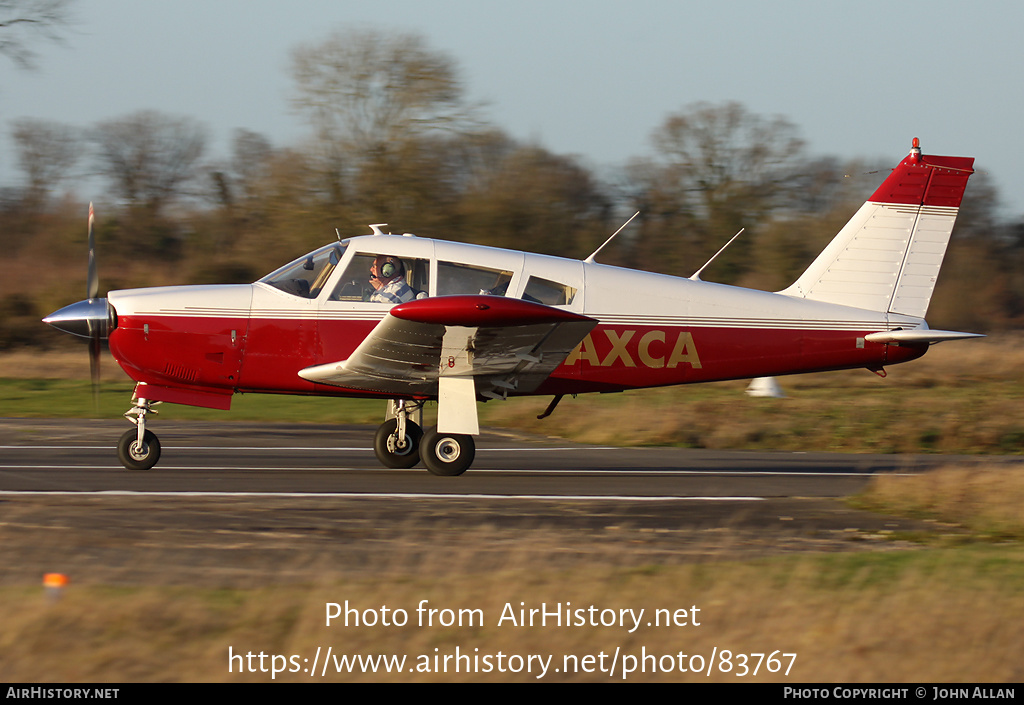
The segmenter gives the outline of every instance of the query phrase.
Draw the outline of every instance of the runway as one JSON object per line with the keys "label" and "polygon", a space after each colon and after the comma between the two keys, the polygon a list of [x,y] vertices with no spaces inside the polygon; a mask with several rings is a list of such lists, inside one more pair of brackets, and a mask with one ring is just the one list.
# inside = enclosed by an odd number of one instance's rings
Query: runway
{"label": "runway", "polygon": [[160,464],[148,471],[126,471],[117,461],[114,443],[128,425],[123,421],[0,419],[0,566],[0,584],[37,584],[41,573],[56,570],[74,575],[75,581],[124,584],[257,585],[359,575],[417,575],[497,569],[511,564],[564,566],[581,561],[629,565],[746,558],[803,551],[840,551],[913,546],[890,540],[894,534],[935,530],[930,524],[852,509],[840,499],[861,489],[877,473],[922,471],[951,461],[949,457],[716,451],[675,448],[604,448],[492,431],[479,437],[476,464],[462,477],[435,477],[422,468],[391,470],[379,467],[371,449],[374,427],[159,421],[154,427],[164,448]]}
{"label": "runway", "polygon": [[393,470],[380,467],[372,452],[373,427],[169,422],[154,424],[163,448],[160,464],[148,471],[127,471],[118,464],[114,442],[129,427],[125,422],[0,419],[0,492],[270,493],[465,496],[676,498],[842,497],[858,490],[874,472],[914,472],[949,461],[937,456],[860,455],[831,453],[778,453],[700,450],[679,448],[627,448],[597,447],[522,435],[486,432],[478,439],[476,463],[465,475],[454,479],[431,476],[425,469]]}

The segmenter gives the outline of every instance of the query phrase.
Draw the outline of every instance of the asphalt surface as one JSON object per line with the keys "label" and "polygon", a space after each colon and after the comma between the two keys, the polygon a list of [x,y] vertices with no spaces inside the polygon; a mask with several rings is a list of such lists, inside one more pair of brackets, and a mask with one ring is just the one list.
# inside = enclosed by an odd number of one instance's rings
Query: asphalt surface
{"label": "asphalt surface", "polygon": [[0,491],[256,492],[484,495],[663,497],[841,497],[857,491],[874,472],[918,471],[949,461],[939,456],[917,456],[719,451],[672,448],[615,448],[590,446],[515,434],[484,433],[477,441],[477,458],[472,468],[459,478],[436,478],[420,467],[405,471],[381,468],[372,451],[373,427],[359,426],[220,424],[159,421],[149,427],[158,433],[163,449],[160,464],[148,471],[127,471],[118,464],[114,443],[129,426],[123,421],[36,420],[0,419]]}
{"label": "asphalt surface", "polygon": [[148,471],[127,471],[118,464],[114,443],[129,425],[122,421],[0,419],[0,583],[35,583],[44,571],[74,572],[79,580],[112,583],[257,584],[311,580],[315,576],[491,569],[519,559],[534,565],[571,561],[668,562],[758,556],[796,551],[827,551],[909,547],[891,538],[901,533],[935,530],[927,524],[850,509],[841,499],[859,490],[878,472],[919,472],[960,459],[936,456],[729,452],[670,448],[601,448],[515,434],[485,433],[479,438],[475,465],[462,477],[435,477],[422,468],[391,470],[378,466],[372,450],[373,427],[177,422],[161,420],[152,425],[164,446],[160,464]]}

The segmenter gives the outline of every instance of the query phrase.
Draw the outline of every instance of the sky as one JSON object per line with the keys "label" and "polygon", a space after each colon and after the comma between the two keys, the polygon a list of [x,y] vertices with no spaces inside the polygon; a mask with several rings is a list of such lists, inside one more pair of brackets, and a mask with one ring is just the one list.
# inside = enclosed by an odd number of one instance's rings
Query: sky
{"label": "sky", "polygon": [[211,129],[213,156],[226,157],[233,130],[243,128],[265,134],[275,146],[294,146],[307,135],[307,126],[291,108],[290,52],[298,45],[323,41],[335,30],[369,29],[417,33],[457,63],[468,99],[484,104],[484,117],[517,139],[539,144],[556,153],[574,155],[598,170],[655,154],[649,137],[669,116],[696,102],[741,102],[749,111],[768,117],[783,116],[798,127],[811,155],[898,162],[908,151],[912,137],[920,137],[924,153],[977,157],[976,168],[989,175],[1000,194],[1004,217],[1024,218],[1024,94],[1019,73],[1024,64],[1024,2],[1005,0],[862,1],[858,2],[628,0],[349,0],[72,0],[73,21],[60,44],[37,42],[37,69],[27,72],[0,56],[0,186],[18,183],[10,121],[27,116],[85,127],[147,108],[198,119]]}

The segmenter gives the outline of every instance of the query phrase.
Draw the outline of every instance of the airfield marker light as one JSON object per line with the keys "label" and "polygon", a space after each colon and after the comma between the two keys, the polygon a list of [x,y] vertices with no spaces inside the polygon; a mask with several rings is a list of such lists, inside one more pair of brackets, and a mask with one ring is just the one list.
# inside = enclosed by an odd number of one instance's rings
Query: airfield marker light
{"label": "airfield marker light", "polygon": [[50,602],[54,602],[58,600],[62,597],[64,588],[69,582],[67,575],[56,573],[48,573],[43,575],[43,583],[46,596]]}

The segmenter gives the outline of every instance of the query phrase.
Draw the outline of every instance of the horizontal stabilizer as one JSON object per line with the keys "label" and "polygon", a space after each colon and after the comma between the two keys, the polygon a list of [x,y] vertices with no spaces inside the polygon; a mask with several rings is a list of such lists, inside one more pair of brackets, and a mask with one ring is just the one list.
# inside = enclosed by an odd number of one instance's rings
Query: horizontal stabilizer
{"label": "horizontal stabilizer", "polygon": [[865,340],[869,342],[881,343],[932,344],[944,341],[985,337],[984,335],[964,332],[926,329],[915,329],[911,330],[897,330],[885,332],[879,332],[866,335]]}

